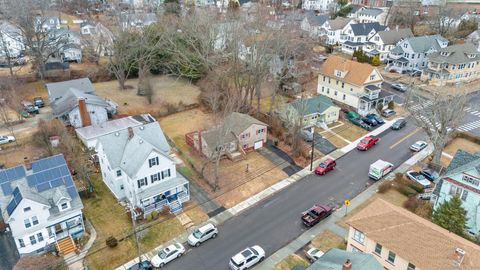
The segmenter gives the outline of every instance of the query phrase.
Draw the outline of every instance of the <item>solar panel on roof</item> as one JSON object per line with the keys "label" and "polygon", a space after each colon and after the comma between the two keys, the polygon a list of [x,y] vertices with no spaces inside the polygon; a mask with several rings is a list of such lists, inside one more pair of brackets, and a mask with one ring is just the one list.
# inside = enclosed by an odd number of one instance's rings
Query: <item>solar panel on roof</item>
{"label": "solar panel on roof", "polygon": [[7,207],[7,212],[10,216],[11,215],[17,206],[21,201],[23,198],[17,186],[13,191],[12,196],[13,194],[13,198],[12,200]]}
{"label": "solar panel on roof", "polygon": [[18,166],[14,168],[17,176],[19,178],[25,177],[26,173],[24,167],[22,166]]}
{"label": "solar panel on roof", "polygon": [[27,181],[29,187],[33,187],[36,186],[36,179],[35,175],[30,175],[26,177]]}
{"label": "solar panel on roof", "polygon": [[18,187],[17,187],[13,190],[12,194],[14,197],[18,196],[19,193],[20,195],[20,191]]}
{"label": "solar panel on roof", "polygon": [[5,171],[3,170],[1,171],[0,172],[0,184],[8,181],[8,179]]}
{"label": "solar panel on roof", "polygon": [[8,215],[11,215],[15,209],[17,205],[13,199],[8,205],[7,207],[7,211]]}
{"label": "solar panel on roof", "polygon": [[52,188],[57,187],[58,187],[64,184],[64,182],[62,178],[57,178],[59,179],[55,179],[51,181],[50,180],[50,184]]}
{"label": "solar panel on roof", "polygon": [[37,187],[38,192],[42,192],[51,188],[50,183],[48,182],[44,182],[46,183],[42,183],[38,185],[37,185],[36,189]]}
{"label": "solar panel on roof", "polygon": [[70,173],[68,168],[65,164],[64,166],[61,166],[60,169],[61,175],[69,175],[69,173]]}
{"label": "solar panel on roof", "polygon": [[53,176],[53,178],[60,178],[62,176],[59,168],[55,168],[51,170],[51,172]]}
{"label": "solar panel on roof", "polygon": [[8,180],[11,181],[14,179],[16,179],[16,177],[15,168],[9,168],[11,169],[7,169],[6,172]]}
{"label": "solar panel on roof", "polygon": [[73,200],[75,198],[78,197],[78,193],[75,187],[76,186],[70,186],[72,187],[68,187],[67,190],[68,193]]}
{"label": "solar panel on roof", "polygon": [[63,178],[66,186],[69,187],[74,185],[73,181],[70,175],[66,175],[68,176],[64,176]]}
{"label": "solar panel on roof", "polygon": [[1,186],[4,196],[8,196],[12,193],[12,189],[10,184],[8,181],[7,183],[3,183]]}

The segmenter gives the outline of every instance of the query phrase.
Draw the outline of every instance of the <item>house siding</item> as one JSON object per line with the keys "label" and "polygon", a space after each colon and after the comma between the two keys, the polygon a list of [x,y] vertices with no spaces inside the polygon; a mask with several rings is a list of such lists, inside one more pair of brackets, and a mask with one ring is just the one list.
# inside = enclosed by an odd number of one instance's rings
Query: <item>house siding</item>
{"label": "house siding", "polygon": [[[440,76],[435,73],[428,70],[423,71],[420,79],[425,82],[427,82],[431,85],[438,86],[443,86],[447,84],[453,84],[461,82],[465,83],[469,83],[479,79],[480,77],[480,61],[474,61],[466,62],[458,64],[448,64],[448,68],[446,68],[445,64],[441,64],[429,61],[428,66],[429,69],[439,71],[440,69],[444,69],[448,70],[449,74],[444,77]],[[465,68],[461,69],[457,68],[464,63]],[[438,68],[441,66],[443,68]]]}
{"label": "house siding", "polygon": [[[255,142],[262,141],[263,143],[262,145],[266,143],[267,137],[267,126],[261,125],[253,124],[239,135],[239,147],[241,147],[244,149],[254,148]],[[261,130],[263,130],[263,132],[257,132]]]}

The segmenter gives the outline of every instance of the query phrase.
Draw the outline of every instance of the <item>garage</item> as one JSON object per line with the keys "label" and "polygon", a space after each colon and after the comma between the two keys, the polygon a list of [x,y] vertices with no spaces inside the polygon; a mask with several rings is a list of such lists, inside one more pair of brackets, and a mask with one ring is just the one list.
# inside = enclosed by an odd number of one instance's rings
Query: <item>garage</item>
{"label": "garage", "polygon": [[255,150],[263,147],[263,140],[260,140],[254,143],[254,148]]}

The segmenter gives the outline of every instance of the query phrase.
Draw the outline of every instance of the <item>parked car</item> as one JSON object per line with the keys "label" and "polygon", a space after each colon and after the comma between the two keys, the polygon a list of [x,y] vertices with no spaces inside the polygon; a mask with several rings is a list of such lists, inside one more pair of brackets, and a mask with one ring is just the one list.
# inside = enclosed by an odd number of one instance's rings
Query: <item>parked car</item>
{"label": "parked car", "polygon": [[432,196],[432,193],[431,192],[427,192],[425,193],[421,193],[417,195],[417,198],[423,200],[427,200],[427,201],[431,200]]}
{"label": "parked car", "polygon": [[372,118],[365,117],[364,116],[361,120],[365,123],[371,126],[377,126],[378,124],[376,120]]}
{"label": "parked car", "polygon": [[319,259],[320,257],[324,255],[324,252],[323,252],[316,248],[310,248],[309,250],[305,252],[305,255],[309,260],[312,263]]}
{"label": "parked car", "polygon": [[213,224],[209,223],[195,230],[194,231],[193,233],[188,236],[188,245],[198,247],[201,243],[206,241],[212,238],[216,238],[218,234],[218,230]]}
{"label": "parked car", "polygon": [[364,122],[359,118],[355,118],[357,119],[350,119],[351,122],[356,125],[367,130],[369,130],[372,128]]}
{"label": "parked car", "polygon": [[301,216],[302,221],[307,227],[311,227],[318,223],[322,220],[329,216],[333,211],[333,208],[329,206],[321,204],[316,204],[306,211],[302,213],[302,218]]}
{"label": "parked car", "polygon": [[397,84],[392,84],[392,88],[398,91],[402,92],[406,92],[407,88],[407,86],[403,84],[399,83],[395,83]]}
{"label": "parked car", "polygon": [[397,120],[391,125],[393,126],[389,127],[393,130],[399,130],[404,127],[405,127],[406,123],[406,120],[403,118],[401,118]]}
{"label": "parked car", "polygon": [[387,118],[396,114],[396,112],[395,111],[390,109],[387,109],[382,112],[382,116]]}
{"label": "parked car", "polygon": [[439,175],[439,173],[432,170],[426,169],[422,170],[420,172],[424,177],[433,182],[438,179]]}
{"label": "parked car", "polygon": [[347,119],[351,120],[352,119],[356,119],[360,118],[360,115],[357,113],[352,111],[348,111],[347,113],[346,111],[346,115]]}
{"label": "parked car", "polygon": [[411,180],[420,184],[425,188],[430,188],[432,187],[432,183],[424,177],[421,173],[413,171],[408,171],[406,174],[407,177]]}
{"label": "parked car", "polygon": [[419,70],[412,70],[414,71],[409,71],[408,74],[409,75],[412,77],[420,77],[422,72]]}
{"label": "parked car", "polygon": [[185,253],[185,249],[182,244],[178,243],[175,243],[163,249],[156,255],[151,259],[151,264],[156,268],[160,268],[164,266],[175,259],[180,257]]}
{"label": "parked car", "polygon": [[385,122],[381,117],[376,114],[369,114],[365,117],[373,119],[380,125],[384,124]]}
{"label": "parked car", "polygon": [[385,176],[392,171],[394,166],[392,163],[382,160],[380,160],[380,159],[370,165],[369,170],[368,177],[376,181],[379,180]]}
{"label": "parked car", "polygon": [[357,149],[360,150],[365,151],[369,149],[373,146],[377,144],[379,140],[379,138],[373,135],[371,135],[364,137],[357,145]]}
{"label": "parked car", "polygon": [[260,262],[264,260],[265,256],[265,252],[260,246],[256,245],[255,246],[249,247],[245,249],[231,258],[229,265],[230,269],[235,270],[242,270],[247,269]]}
{"label": "parked car", "polygon": [[412,145],[410,146],[410,150],[417,152],[418,152],[424,149],[428,144],[424,141],[418,141],[416,142]]}
{"label": "parked car", "polygon": [[153,270],[153,266],[152,265],[149,261],[142,261],[140,262],[135,264],[129,268],[127,269],[132,270]]}
{"label": "parked car", "polygon": [[319,175],[323,175],[328,172],[328,171],[333,170],[336,165],[336,162],[332,159],[326,159],[326,160],[319,164],[317,168],[315,169],[315,173]]}
{"label": "parked car", "polygon": [[314,133],[307,129],[302,129],[300,132],[301,137],[307,142],[312,142],[314,138]]}
{"label": "parked car", "polygon": [[40,108],[44,107],[45,104],[43,98],[41,97],[35,97],[33,100],[33,105],[38,106],[36,107]]}
{"label": "parked car", "polygon": [[10,143],[15,141],[16,140],[14,136],[0,136],[0,145]]}
{"label": "parked car", "polygon": [[24,112],[25,111],[30,114],[39,114],[39,110],[37,106],[36,106],[30,102],[27,101],[23,101],[22,104],[24,108]]}

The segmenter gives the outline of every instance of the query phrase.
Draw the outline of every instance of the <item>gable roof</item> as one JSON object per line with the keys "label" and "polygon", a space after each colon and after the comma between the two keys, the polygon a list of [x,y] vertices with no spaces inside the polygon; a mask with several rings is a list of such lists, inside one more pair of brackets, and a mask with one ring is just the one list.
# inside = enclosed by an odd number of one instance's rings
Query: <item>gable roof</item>
{"label": "gable roof", "polygon": [[316,113],[322,113],[326,110],[333,106],[335,106],[330,98],[327,97],[323,95],[319,95],[306,99],[300,100],[296,100],[286,105],[293,108],[297,111],[305,111],[301,114],[305,115],[308,115]]}
{"label": "gable roof", "polygon": [[351,24],[350,26],[355,36],[367,35],[373,30],[377,31],[382,31],[386,29],[388,27],[380,24],[381,23],[375,22],[371,22],[373,23],[361,23]]}
{"label": "gable roof", "polygon": [[352,21],[354,20],[350,18],[338,17],[333,20],[329,20],[330,29],[333,30],[338,30],[343,29],[346,25]]}
{"label": "gable roof", "polygon": [[64,197],[71,200],[72,209],[84,208],[83,206],[63,155],[60,154],[35,161],[31,163],[32,167],[30,170],[26,170],[24,166],[21,165],[3,170],[0,170],[0,184],[1,188],[0,197],[0,209],[4,219],[7,220],[11,217],[17,207],[24,198],[45,205],[49,207],[50,216],[62,215],[71,211],[59,212],[55,199],[60,197]]}
{"label": "gable roof", "polygon": [[413,33],[410,28],[404,28],[402,29],[386,31],[379,31],[378,34],[384,44],[395,44],[399,42],[401,40],[405,38],[409,38],[414,36]]}
{"label": "gable roof", "polygon": [[111,168],[121,168],[125,173],[133,178],[140,168],[144,163],[149,154],[154,151],[170,159],[170,147],[162,130],[158,122],[155,121],[144,125],[132,127],[132,130],[134,135],[130,140],[128,128],[106,135],[98,139],[98,145],[102,146]]}
{"label": "gable roof", "polygon": [[70,88],[62,97],[53,101],[50,105],[52,109],[52,114],[57,117],[61,116],[71,111],[78,106],[79,99],[84,99],[86,104],[101,106],[107,108],[109,107],[109,104],[102,98],[95,95],[89,94],[82,92],[75,88]]}
{"label": "gable roof", "polygon": [[329,16],[327,15],[318,15],[313,11],[308,11],[304,13],[310,25],[320,26],[324,24],[329,18]]}
{"label": "gable roof", "polygon": [[419,53],[424,53],[428,51],[432,47],[437,50],[441,48],[439,44],[439,42],[443,42],[444,41],[448,42],[449,41],[439,35],[432,35],[428,36],[424,36],[412,37],[407,39],[408,42],[411,46],[414,52]]}
{"label": "gable roof", "polygon": [[462,171],[469,167],[475,167],[480,165],[480,152],[473,154],[472,154],[461,149],[458,149],[445,171],[445,176],[457,173]]}
{"label": "gable roof", "polygon": [[60,98],[67,93],[69,89],[73,88],[85,93],[94,95],[95,91],[91,82],[89,78],[80,78],[82,79],[77,79],[59,82],[53,83],[47,83],[46,86],[49,96],[50,103],[56,99]]}
{"label": "gable roof", "polygon": [[351,261],[352,265],[351,270],[384,270],[383,266],[370,254],[359,252],[351,252],[343,250],[337,248],[333,248],[329,250],[317,260],[309,267],[305,270],[340,270],[347,259]]}
{"label": "gable roof", "polygon": [[360,9],[357,13],[359,14],[363,14],[371,16],[377,16],[383,13],[384,11],[382,9],[374,8],[362,8],[364,9]]}
{"label": "gable roof", "polygon": [[[439,50],[428,56],[429,60],[434,62],[441,63],[459,64],[472,62],[473,61],[480,61],[480,53],[474,45],[470,43],[466,43],[464,44],[459,44],[446,47]],[[471,58],[467,55],[476,55]],[[442,55],[442,53],[448,53],[448,55]]]}
{"label": "gable roof", "polygon": [[[381,199],[376,199],[366,207],[347,220],[347,224],[365,234],[366,237],[380,244],[387,249],[395,253],[400,257],[413,264],[420,269],[425,270],[452,270],[456,269],[471,270],[477,269],[480,264],[480,246],[450,232],[433,223],[414,214],[407,210],[391,204]],[[463,261],[460,267],[454,266],[454,256],[456,248],[463,249],[466,253]]]}
{"label": "gable roof", "polygon": [[[370,65],[365,63],[361,63],[343,58],[339,56],[335,55],[330,55],[321,68],[320,73],[326,76],[334,77],[352,84],[360,86],[363,85],[370,75],[375,69],[374,67]],[[339,70],[346,71],[347,73],[344,78],[339,78],[335,76],[335,70]]]}

